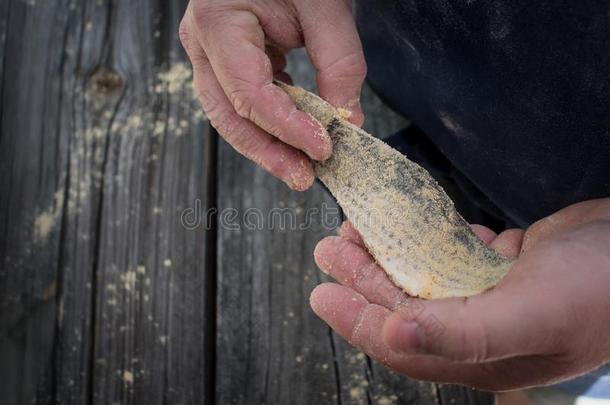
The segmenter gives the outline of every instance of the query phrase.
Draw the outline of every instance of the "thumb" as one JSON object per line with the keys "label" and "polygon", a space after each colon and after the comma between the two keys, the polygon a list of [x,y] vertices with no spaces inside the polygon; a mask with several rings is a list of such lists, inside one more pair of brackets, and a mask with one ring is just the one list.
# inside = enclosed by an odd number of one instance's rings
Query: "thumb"
{"label": "thumb", "polygon": [[528,228],[524,236],[522,248],[522,252],[528,251],[535,245],[541,241],[559,232],[584,224],[600,220],[610,220],[610,198],[604,198],[602,199],[590,200],[571,205],[549,216],[538,221]]}
{"label": "thumb", "polygon": [[461,298],[430,301],[421,301],[420,310],[415,314],[410,311],[397,310],[385,321],[382,332],[386,344],[395,351],[407,354],[425,354],[438,356],[455,361],[469,363],[476,363],[499,360],[516,356],[540,353],[546,339],[552,339],[550,320],[545,317],[544,312],[532,309],[532,300],[518,300],[502,292],[494,292],[466,299]]}
{"label": "thumb", "polygon": [[356,125],[362,125],[364,118],[360,105],[360,96],[363,82],[366,76],[366,65],[360,39],[354,21],[351,8],[351,1],[339,0],[333,1],[321,0],[298,2],[299,15],[306,47],[311,60],[317,72],[317,83],[320,96],[336,107],[346,109],[351,113],[349,120]]}

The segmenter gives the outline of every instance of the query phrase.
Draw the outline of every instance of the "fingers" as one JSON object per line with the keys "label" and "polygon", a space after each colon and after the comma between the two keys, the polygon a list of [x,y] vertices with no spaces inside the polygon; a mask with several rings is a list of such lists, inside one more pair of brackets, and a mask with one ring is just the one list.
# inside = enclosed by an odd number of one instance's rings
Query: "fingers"
{"label": "fingers", "polygon": [[298,110],[288,95],[272,83],[273,79],[272,63],[265,52],[265,36],[257,16],[251,11],[242,7],[232,7],[219,2],[204,2],[206,7],[192,5],[190,14],[192,31],[208,58],[212,69],[224,93],[239,116],[253,122],[262,129],[288,144],[308,154],[313,159],[326,160],[332,152],[332,143],[325,129],[313,117]]}
{"label": "fingers", "polygon": [[281,179],[291,188],[301,191],[307,189],[313,184],[314,178],[313,166],[305,154],[279,141],[249,121],[237,115],[229,101],[222,91],[206,56],[198,44],[193,42],[187,27],[182,24],[180,33],[183,44],[193,64],[194,86],[204,109],[207,113],[211,123],[225,139],[231,145],[240,153],[258,164],[275,176]]}
{"label": "fingers", "polygon": [[339,1],[314,0],[305,2],[298,2],[296,6],[299,12],[305,43],[312,62],[317,71],[317,82],[320,95],[336,107],[344,108],[352,113],[350,121],[358,126],[362,125],[364,118],[360,105],[360,95],[363,81],[366,75],[366,65],[360,40],[357,32],[352,14],[350,1]]}
{"label": "fingers", "polygon": [[[328,237],[321,241],[316,247],[314,255],[317,264],[321,270],[345,286],[351,288],[365,296],[369,301],[393,310],[406,303],[408,299],[404,292],[391,281],[384,270],[378,266],[374,259],[367,251],[360,235],[350,222],[345,221],[339,231],[339,237]],[[476,232],[491,241],[491,247],[507,257],[513,257],[518,255],[520,249],[523,231],[519,230],[508,230],[491,240],[491,236],[496,234],[492,231],[480,226],[475,226]]]}
{"label": "fingers", "polygon": [[[310,303],[314,312],[341,336],[351,344],[361,349],[374,359],[385,365],[414,378],[438,382],[470,384],[488,387],[498,386],[497,364],[493,363],[480,365],[455,363],[438,357],[422,355],[415,355],[407,356],[393,350],[383,339],[383,332],[384,325],[392,315],[391,311],[384,307],[370,303],[361,295],[347,288],[335,284],[327,283],[319,286],[311,293]],[[418,325],[401,325],[405,330],[405,338],[413,340],[405,344],[416,345],[418,340],[416,336]]]}
{"label": "fingers", "polygon": [[[437,301],[424,301],[407,297],[385,277],[385,281],[381,276],[384,272],[373,267],[361,257],[357,251],[353,251],[353,243],[336,237],[317,247],[316,260],[320,266],[329,270],[330,274],[345,286],[353,289],[363,295],[370,302],[388,310],[396,308],[396,313],[388,316],[387,322],[382,325],[384,342],[396,352],[408,354],[422,354],[438,356],[454,361],[473,363],[496,360],[508,357],[527,349],[529,344],[520,346],[522,342],[530,337],[529,333],[519,336],[506,330],[512,326],[503,327],[504,323],[524,321],[502,313],[490,315],[482,315],[480,309],[467,304],[466,300],[456,299]],[[350,259],[336,259],[336,256],[323,256],[335,261],[325,262],[319,258],[325,254],[324,249],[333,244],[343,244],[332,248],[342,248],[345,253],[350,253]]]}
{"label": "fingers", "polygon": [[[386,343],[395,350],[403,353],[435,355],[450,360],[467,363],[477,363],[494,361],[516,356],[542,353],[549,338],[548,331],[554,330],[551,326],[552,316],[530,306],[536,302],[529,296],[526,305],[525,300],[515,300],[517,291],[508,292],[497,289],[488,293],[465,299],[449,299],[422,301],[426,309],[416,314],[398,312],[391,316],[384,325],[383,332]],[[404,325],[412,326],[414,321],[418,326],[417,331],[411,332]],[[434,319],[434,327],[430,327],[430,319]],[[420,338],[414,346],[415,337]]]}
{"label": "fingers", "polygon": [[[351,225],[344,224],[340,232],[352,240],[341,237],[328,237],[319,243],[314,253],[317,265],[342,284],[363,295],[369,302],[390,310],[396,310],[397,314],[390,317],[383,329],[387,344],[398,352],[413,354],[429,354],[460,362],[473,363],[494,361],[520,354],[536,353],[537,348],[531,342],[540,342],[535,333],[545,333],[543,328],[548,319],[541,318],[539,312],[527,307],[520,301],[500,290],[494,290],[488,293],[467,299],[453,299],[427,301],[409,298],[391,282],[387,275],[362,246],[353,241],[359,237]],[[511,230],[499,235],[491,245],[507,256],[518,254],[523,231]],[[416,346],[408,346],[416,342]],[[421,310],[425,305],[426,311]],[[520,325],[520,329],[513,326]]]}
{"label": "fingers", "polygon": [[340,228],[338,233],[341,237],[350,241],[364,248],[365,246],[361,236],[357,230],[353,226],[350,221],[344,221]]}
{"label": "fingers", "polygon": [[572,205],[557,212],[535,223],[526,231],[523,242],[522,251],[525,252],[540,241],[563,230],[580,225],[598,220],[610,219],[610,198],[600,199],[587,201]]}
{"label": "fingers", "polygon": [[[407,298],[403,291],[394,285],[383,270],[376,264],[374,260],[362,246],[342,237],[327,237],[318,244],[314,252],[314,256],[317,264],[321,270],[345,286],[353,289],[363,295],[371,302],[385,307],[389,309],[394,309],[406,303]],[[351,232],[352,230],[346,227],[344,231]]]}
{"label": "fingers", "polygon": [[506,257],[518,257],[521,250],[521,246],[523,241],[524,231],[520,229],[510,229],[503,232],[494,239],[489,245],[489,246],[500,254]]}
{"label": "fingers", "polygon": [[482,225],[475,224],[471,224],[470,226],[474,233],[487,245],[488,245],[497,237],[497,233],[490,229]]}
{"label": "fingers", "polygon": [[310,303],[314,312],[327,323],[340,335],[353,345],[360,348],[373,357],[387,363],[390,350],[381,339],[380,331],[385,319],[392,313],[387,308],[370,303],[361,295],[347,288],[331,283],[326,283],[315,288],[310,297]]}
{"label": "fingers", "polygon": [[487,245],[505,257],[516,257],[520,254],[524,231],[519,229],[513,229],[507,230],[498,235],[492,230],[484,226],[476,224],[471,224],[470,226],[474,233]]}

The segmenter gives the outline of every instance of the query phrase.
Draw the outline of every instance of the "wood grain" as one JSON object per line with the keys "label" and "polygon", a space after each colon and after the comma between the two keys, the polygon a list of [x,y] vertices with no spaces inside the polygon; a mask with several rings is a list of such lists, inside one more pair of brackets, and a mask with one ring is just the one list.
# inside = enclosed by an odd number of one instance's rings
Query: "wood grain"
{"label": "wood grain", "polygon": [[188,230],[181,225],[181,212],[200,198],[205,207],[211,149],[208,127],[190,88],[190,71],[177,37],[177,24],[187,2],[119,1],[3,1],[3,39],[1,171],[0,177],[2,285],[1,351],[11,359],[0,366],[3,382],[0,394],[4,403],[48,402],[69,403],[205,403],[206,373],[205,331],[209,316],[206,306],[206,248],[208,231],[204,228]]}

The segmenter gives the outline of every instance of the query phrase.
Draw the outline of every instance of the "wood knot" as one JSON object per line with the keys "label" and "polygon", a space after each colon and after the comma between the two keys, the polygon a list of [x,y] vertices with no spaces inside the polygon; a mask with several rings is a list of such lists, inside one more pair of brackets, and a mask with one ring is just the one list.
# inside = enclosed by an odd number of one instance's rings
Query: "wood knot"
{"label": "wood knot", "polygon": [[124,85],[124,81],[121,77],[116,71],[105,68],[100,68],[91,76],[91,80],[93,89],[92,89],[95,93],[103,95],[110,95],[121,91]]}

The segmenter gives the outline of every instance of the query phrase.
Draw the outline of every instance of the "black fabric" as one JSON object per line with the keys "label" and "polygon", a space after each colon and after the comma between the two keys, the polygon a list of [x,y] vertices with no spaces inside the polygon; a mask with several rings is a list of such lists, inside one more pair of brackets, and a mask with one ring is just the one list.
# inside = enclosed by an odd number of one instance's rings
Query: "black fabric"
{"label": "black fabric", "polygon": [[515,223],[523,227],[574,202],[610,196],[610,1],[592,1],[544,0],[535,2],[520,0],[410,0],[360,0],[357,5],[356,15],[369,67],[368,81],[395,109],[410,118],[432,141],[447,158],[479,191],[488,199]]}
{"label": "black fabric", "polygon": [[508,218],[461,173],[447,159],[426,136],[420,129],[412,125],[383,140],[388,144],[416,163],[428,170],[452,199],[458,212],[470,223],[484,225],[498,233],[504,230],[517,226]]}

